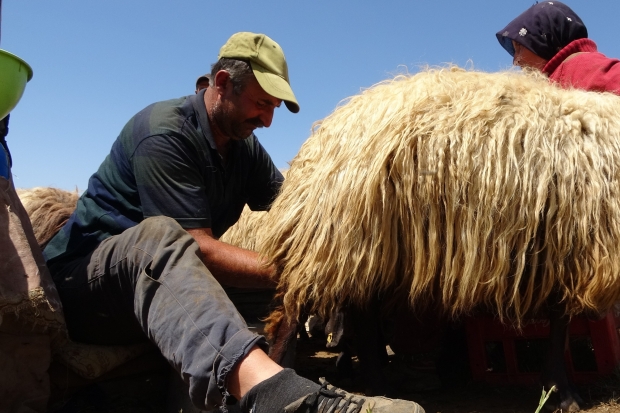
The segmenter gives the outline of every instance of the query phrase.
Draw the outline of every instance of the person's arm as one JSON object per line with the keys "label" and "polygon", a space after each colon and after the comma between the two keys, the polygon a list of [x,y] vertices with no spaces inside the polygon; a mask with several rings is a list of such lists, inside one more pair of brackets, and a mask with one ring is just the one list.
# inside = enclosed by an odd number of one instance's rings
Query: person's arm
{"label": "person's arm", "polygon": [[199,245],[204,263],[221,285],[243,288],[275,288],[277,281],[275,277],[275,269],[271,266],[266,266],[261,263],[259,256],[256,252],[240,248],[220,241],[214,238],[210,228],[199,228],[195,229],[187,229],[188,233],[193,236]]}
{"label": "person's arm", "polygon": [[174,218],[198,242],[201,253],[201,258],[217,280],[224,285],[245,288],[272,288],[277,284],[270,279],[271,269],[260,265],[257,253],[220,242],[213,235],[211,228],[211,216],[204,179],[200,172],[201,159],[196,156],[199,151],[191,147],[186,147],[187,143],[183,138],[171,135],[154,135],[141,142],[134,152],[132,164],[144,217],[155,216],[168,216]]}

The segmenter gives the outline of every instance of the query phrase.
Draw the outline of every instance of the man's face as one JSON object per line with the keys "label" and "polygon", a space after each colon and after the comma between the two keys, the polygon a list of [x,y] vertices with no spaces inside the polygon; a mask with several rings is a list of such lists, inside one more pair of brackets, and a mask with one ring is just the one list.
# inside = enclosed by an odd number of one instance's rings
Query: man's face
{"label": "man's face", "polygon": [[214,117],[219,127],[230,139],[241,140],[248,138],[253,132],[257,128],[270,126],[273,118],[275,108],[281,106],[281,100],[274,97],[266,93],[260,86],[257,80],[252,76],[246,83],[240,94],[236,94],[233,89],[233,85],[229,80],[223,89],[220,99],[214,108]]}

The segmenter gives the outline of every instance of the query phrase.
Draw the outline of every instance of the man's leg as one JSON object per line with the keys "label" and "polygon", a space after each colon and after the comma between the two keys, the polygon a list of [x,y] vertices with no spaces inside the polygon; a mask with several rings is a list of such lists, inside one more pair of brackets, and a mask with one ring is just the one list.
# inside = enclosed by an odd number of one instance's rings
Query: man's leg
{"label": "man's leg", "polygon": [[[267,344],[264,338],[251,332],[220,285],[202,263],[198,246],[192,237],[170,218],[158,217],[148,219],[121,234],[105,240],[86,258],[63,264],[57,263],[50,266],[63,303],[70,336],[75,340],[103,344],[117,344],[135,341],[144,335],[151,339],[190,387],[190,399],[199,409],[211,408],[223,403],[224,396],[231,394],[240,399],[243,411],[264,412],[317,412],[318,404],[335,399],[334,408],[348,398],[356,397],[355,408],[346,412],[359,412],[365,403],[358,396],[337,394],[297,375],[290,369],[283,370],[265,354]],[[373,413],[415,411],[409,409],[374,410]],[[325,413],[340,411],[329,408]],[[408,407],[418,405],[406,402]]]}
{"label": "man's leg", "polygon": [[267,348],[265,339],[249,331],[245,323],[217,281],[213,278],[200,259],[198,246],[192,237],[170,218],[159,217],[145,220],[140,224],[102,242],[88,257],[65,263],[55,263],[49,266],[64,306],[70,337],[76,341],[98,344],[128,344],[149,337],[190,386],[190,398],[195,405],[201,408],[219,406],[227,393],[226,378],[235,365],[256,346]]}

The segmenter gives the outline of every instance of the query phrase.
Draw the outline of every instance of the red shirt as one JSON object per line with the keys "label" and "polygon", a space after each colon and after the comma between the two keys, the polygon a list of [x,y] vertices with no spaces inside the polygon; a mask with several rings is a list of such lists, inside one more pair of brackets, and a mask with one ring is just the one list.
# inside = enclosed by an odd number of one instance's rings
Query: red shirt
{"label": "red shirt", "polygon": [[597,51],[597,46],[591,39],[583,38],[571,42],[557,53],[543,68],[543,72],[549,76],[550,80],[558,83],[563,87],[572,87],[591,91],[610,92],[620,95],[620,60],[609,58]]}

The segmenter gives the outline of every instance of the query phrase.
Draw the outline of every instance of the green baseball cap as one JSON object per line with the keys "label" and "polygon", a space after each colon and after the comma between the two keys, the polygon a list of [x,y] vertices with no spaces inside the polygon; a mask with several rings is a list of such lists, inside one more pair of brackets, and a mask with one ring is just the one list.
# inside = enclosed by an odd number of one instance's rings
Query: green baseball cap
{"label": "green baseball cap", "polygon": [[280,46],[266,35],[247,32],[240,32],[232,35],[221,48],[218,58],[229,58],[249,61],[256,79],[264,91],[274,97],[282,100],[290,111],[294,113],[299,112],[299,106],[289,82],[288,69],[284,54]]}

